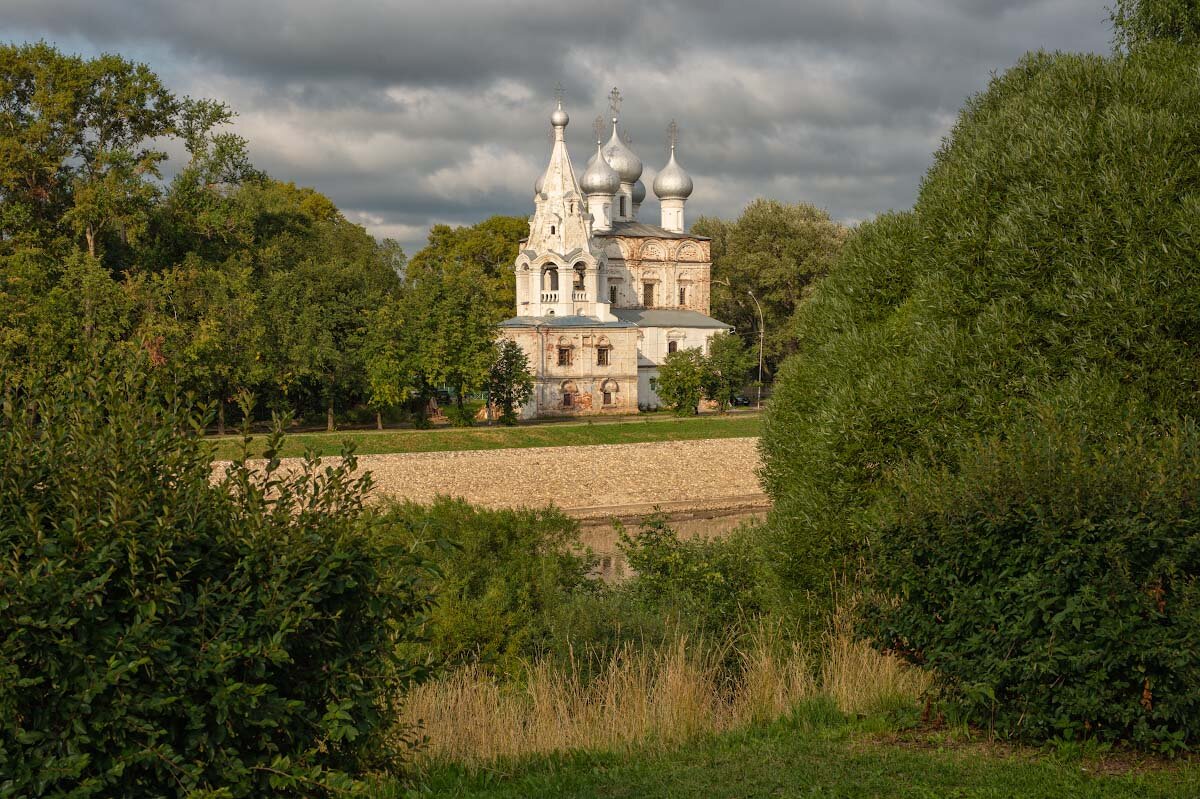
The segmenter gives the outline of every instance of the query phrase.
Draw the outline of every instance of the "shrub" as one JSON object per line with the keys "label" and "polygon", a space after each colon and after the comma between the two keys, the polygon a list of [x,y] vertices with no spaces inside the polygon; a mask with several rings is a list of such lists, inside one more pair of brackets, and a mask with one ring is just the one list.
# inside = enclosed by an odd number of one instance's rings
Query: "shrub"
{"label": "shrub", "polygon": [[645,517],[635,533],[619,528],[619,545],[636,575],[622,588],[662,613],[673,617],[685,630],[722,637],[740,621],[763,614],[770,604],[771,589],[762,551],[757,545],[752,528],[740,528],[721,539],[697,538],[682,540],[660,514]]}
{"label": "shrub", "polygon": [[957,458],[958,470],[916,469],[897,477],[898,508],[876,543],[874,582],[885,598],[874,617],[876,637],[938,672],[947,695],[972,718],[1018,737],[1123,740],[1168,751],[1195,741],[1200,733],[1200,589],[1200,433],[1194,424],[1092,427],[1093,419],[1048,409],[1002,434],[967,446]]}
{"label": "shrub", "polygon": [[396,657],[397,644],[411,637],[426,603],[427,572],[420,559],[378,540],[361,508],[366,479],[352,480],[353,459],[326,469],[311,459],[297,472],[283,473],[273,458],[261,472],[240,461],[214,477],[209,447],[198,435],[206,420],[145,376],[142,365],[103,363],[52,382],[32,380],[21,389],[0,385],[0,549],[0,793],[6,796],[310,796],[353,787],[352,775],[395,759],[395,689],[421,672]]}
{"label": "shrub", "polygon": [[[1146,662],[1166,675],[1142,721],[1134,717],[1141,697],[1089,689],[1085,671],[1114,676],[1105,663],[1037,657],[1042,624],[1056,629],[1053,653],[1104,652],[1121,625],[1147,654],[1175,644],[1178,625],[1144,617],[1146,593],[1159,573],[1129,548],[1139,538],[1176,571],[1164,590],[1182,625],[1195,566],[1186,531],[1187,504],[1169,488],[1137,514],[1157,469],[1177,480],[1189,468],[1153,442],[1154,436],[1185,437],[1183,420],[1200,417],[1200,380],[1195,353],[1200,343],[1200,130],[1194,110],[1200,103],[1198,50],[1150,41],[1126,55],[1109,57],[1035,53],[1028,56],[969,102],[925,179],[914,210],[864,224],[798,317],[799,354],[784,365],[763,427],[764,483],[775,501],[770,523],[777,536],[780,572],[789,584],[810,590],[813,613],[832,607],[830,569],[849,579],[872,574],[884,590],[919,596],[929,612],[952,610],[964,639],[953,647],[913,620],[895,633],[914,636],[914,658],[938,641],[938,665],[957,685],[952,695],[1014,733],[1036,736],[1085,732],[1133,736],[1141,745],[1195,743],[1200,727],[1183,721],[1191,700],[1182,680],[1200,659],[1195,648],[1179,650],[1171,666]],[[991,491],[972,494],[962,517],[912,491],[983,474],[977,464],[988,448],[997,460]],[[1095,487],[1095,494],[1048,511],[1018,477],[1032,470]],[[1104,625],[1051,623],[1043,608],[1076,612],[1083,604],[1113,614]],[[1084,441],[1088,455],[1054,473],[1055,446]],[[1039,420],[1048,414],[1071,422],[1056,440]],[[925,559],[910,561],[895,554],[910,535]],[[998,687],[994,703],[968,697],[973,685]],[[994,605],[985,605],[971,592],[995,587]],[[1001,643],[1029,656],[1002,662]],[[1047,438],[1036,456],[1022,448],[1039,435]],[[1095,474],[1112,481],[1111,507]],[[1012,626],[996,612],[1032,619]],[[1142,448],[1150,463],[1120,454]],[[1133,667],[1122,647],[1112,662]],[[1112,588],[1090,580],[1107,570]],[[940,529],[946,545],[926,545]],[[1128,420],[1141,420],[1142,444]],[[1057,485],[1061,498],[1078,488]]]}
{"label": "shrub", "polygon": [[435,562],[443,578],[428,619],[426,648],[437,661],[448,664],[478,662],[505,673],[518,671],[523,660],[534,659],[553,645],[551,627],[556,612],[574,594],[591,592],[596,586],[586,577],[593,565],[590,556],[578,548],[578,524],[555,508],[538,509],[492,510],[474,507],[459,499],[441,498],[430,505],[394,504],[381,513],[391,539],[403,545],[423,544],[428,557]]}

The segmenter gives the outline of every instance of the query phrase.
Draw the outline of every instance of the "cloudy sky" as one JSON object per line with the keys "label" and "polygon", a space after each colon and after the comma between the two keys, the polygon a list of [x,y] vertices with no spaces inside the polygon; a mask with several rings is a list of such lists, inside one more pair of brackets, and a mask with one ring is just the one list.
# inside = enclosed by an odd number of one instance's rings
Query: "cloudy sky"
{"label": "cloudy sky", "polygon": [[[578,172],[591,152],[591,120],[607,110],[606,95],[615,84],[625,97],[621,118],[646,166],[646,185],[665,161],[665,128],[673,117],[681,127],[680,161],[696,180],[687,218],[708,214],[731,217],[756,196],[815,203],[846,222],[911,205],[920,178],[964,99],[1031,49],[1107,52],[1110,37],[1104,0],[594,0],[175,0],[0,0],[0,38],[16,41],[44,38],[67,51],[89,54],[110,50],[149,63],[176,93],[222,99],[238,112],[237,130],[249,139],[255,164],[277,178],[316,187],[376,235],[399,239],[410,253],[420,246],[431,223],[471,224],[493,214],[526,215],[532,211],[532,184],[546,163],[554,86],[562,83],[572,121],[567,133]],[[641,216],[657,222],[658,206],[651,195]]]}

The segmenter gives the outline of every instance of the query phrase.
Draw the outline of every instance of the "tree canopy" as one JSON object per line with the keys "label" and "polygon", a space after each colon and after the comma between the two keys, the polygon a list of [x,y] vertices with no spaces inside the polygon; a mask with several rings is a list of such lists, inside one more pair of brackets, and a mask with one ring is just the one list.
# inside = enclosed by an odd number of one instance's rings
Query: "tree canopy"
{"label": "tree canopy", "polygon": [[1199,58],[1197,49],[1159,41],[1111,57],[1033,53],[969,101],[923,182],[915,207],[863,225],[797,317],[797,353],[784,365],[766,419],[762,448],[782,571],[797,590],[828,603],[831,563],[848,579],[863,575],[878,599],[877,641],[936,668],[947,691],[976,717],[1015,735],[1131,737],[1148,747],[1197,740],[1196,657],[1195,618],[1198,606],[1195,501],[1176,489],[1195,484],[1195,419],[1200,411],[1200,230]]}

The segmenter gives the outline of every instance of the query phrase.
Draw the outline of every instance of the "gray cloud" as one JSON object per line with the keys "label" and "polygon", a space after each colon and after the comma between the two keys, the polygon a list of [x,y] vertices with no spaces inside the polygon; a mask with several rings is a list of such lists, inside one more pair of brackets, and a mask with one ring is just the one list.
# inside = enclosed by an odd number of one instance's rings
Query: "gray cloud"
{"label": "gray cloud", "polygon": [[[274,176],[319,188],[374,233],[400,238],[409,252],[420,246],[431,222],[469,224],[495,213],[524,215],[531,211],[531,185],[548,155],[547,120],[554,83],[564,83],[573,120],[567,133],[578,168],[591,154],[591,118],[606,110],[605,93],[616,83],[627,97],[621,115],[647,168],[646,183],[665,159],[662,130],[675,117],[684,131],[679,157],[697,182],[688,215],[734,216],[755,196],[812,202],[849,221],[912,204],[918,182],[963,101],[1030,49],[1107,51],[1110,36],[1104,4],[1079,0],[759,0],[734,5],[724,0],[613,0],[589,4],[549,0],[456,0],[380,3],[367,0],[210,0],[204,3],[161,3],[154,0],[4,0],[4,21],[8,39],[44,38],[74,52],[116,51],[149,62],[179,94],[220,98],[240,113],[235,127],[250,140],[254,161]],[[642,214],[658,214],[652,196]]]}

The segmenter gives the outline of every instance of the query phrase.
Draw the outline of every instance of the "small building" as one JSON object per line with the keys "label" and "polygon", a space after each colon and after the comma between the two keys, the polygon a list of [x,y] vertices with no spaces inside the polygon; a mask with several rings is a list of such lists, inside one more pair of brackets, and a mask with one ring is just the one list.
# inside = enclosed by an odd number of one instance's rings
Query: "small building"
{"label": "small building", "polygon": [[560,101],[550,118],[554,136],[549,165],[535,185],[529,238],[523,241],[515,265],[517,315],[499,324],[501,335],[518,343],[525,351],[535,378],[534,396],[522,409],[523,418],[633,412],[661,405],[655,389],[658,368],[669,352],[694,347],[706,352],[710,337],[731,327],[710,317],[711,259],[708,239],[686,233],[684,209],[694,183],[676,160],[676,130],[671,123],[668,161],[652,184],[660,206],[660,225],[637,219],[647,192],[641,181],[642,162],[619,134],[619,94],[612,90],[612,132],[607,144],[597,139],[597,152],[577,179],[564,139],[569,118]]}

